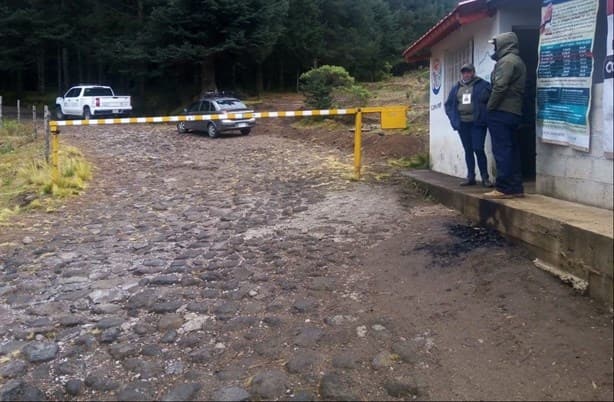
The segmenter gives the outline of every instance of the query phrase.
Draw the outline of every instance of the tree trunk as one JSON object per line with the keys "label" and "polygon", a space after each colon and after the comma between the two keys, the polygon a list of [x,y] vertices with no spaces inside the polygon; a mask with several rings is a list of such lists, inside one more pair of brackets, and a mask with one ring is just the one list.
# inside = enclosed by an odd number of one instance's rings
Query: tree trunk
{"label": "tree trunk", "polygon": [[142,23],[144,19],[144,7],[143,0],[138,0],[136,1],[137,5],[137,15],[138,21]]}
{"label": "tree trunk", "polygon": [[104,84],[104,72],[102,59],[99,57],[97,57],[97,74],[98,78],[97,80],[97,84],[101,85]]}
{"label": "tree trunk", "polygon": [[263,64],[264,63],[261,62],[257,63],[256,89],[257,93],[259,96],[263,91],[264,87],[263,82]]}
{"label": "tree trunk", "polygon": [[62,89],[66,90],[71,84],[71,82],[69,72],[69,56],[68,49],[63,47],[62,52],[62,56],[63,78],[63,83],[65,88]]}
{"label": "tree trunk", "polygon": [[237,63],[232,63],[232,89],[235,90],[237,89]]}
{"label": "tree trunk", "polygon": [[44,47],[41,47],[37,55],[37,87],[39,94],[44,94],[46,90],[46,81],[45,58],[45,52]]}
{"label": "tree trunk", "polygon": [[209,56],[202,61],[201,66],[201,93],[204,94],[209,91],[217,91],[215,69],[215,61],[213,56]]}
{"label": "tree trunk", "polygon": [[79,83],[83,83],[84,81],[83,66],[81,50],[79,49],[77,49],[77,59],[78,71],[78,75]]}
{"label": "tree trunk", "polygon": [[20,68],[16,73],[16,86],[17,98],[19,99],[22,97],[23,93],[23,76],[22,71]]}
{"label": "tree trunk", "polygon": [[[145,74],[147,70],[147,66],[145,62],[139,62],[139,70],[140,72],[137,77],[138,95],[141,100],[145,98]],[[144,7],[143,0],[137,0],[137,17],[139,22],[139,26],[143,28],[144,20]]]}
{"label": "tree trunk", "polygon": [[57,82],[58,96],[62,96],[64,94],[62,82],[62,67],[61,50],[59,46],[57,48]]}
{"label": "tree trunk", "polygon": [[284,82],[285,66],[283,58],[280,58],[279,80],[279,89],[283,91],[285,83]]}

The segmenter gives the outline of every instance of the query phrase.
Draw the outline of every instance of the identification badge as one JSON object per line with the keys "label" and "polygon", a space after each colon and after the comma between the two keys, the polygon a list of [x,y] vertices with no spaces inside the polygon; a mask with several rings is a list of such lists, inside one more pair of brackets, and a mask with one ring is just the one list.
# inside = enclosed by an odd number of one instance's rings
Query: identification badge
{"label": "identification badge", "polygon": [[471,104],[471,93],[467,93],[462,95],[462,104],[464,105]]}

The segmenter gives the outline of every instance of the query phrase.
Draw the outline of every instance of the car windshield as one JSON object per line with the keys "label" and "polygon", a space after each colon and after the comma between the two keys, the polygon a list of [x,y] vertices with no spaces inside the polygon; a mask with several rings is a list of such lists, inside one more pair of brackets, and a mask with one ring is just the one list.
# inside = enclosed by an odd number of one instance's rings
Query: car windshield
{"label": "car windshield", "polygon": [[219,106],[221,110],[231,110],[246,109],[246,105],[242,102],[237,99],[221,99],[216,101],[216,102]]}

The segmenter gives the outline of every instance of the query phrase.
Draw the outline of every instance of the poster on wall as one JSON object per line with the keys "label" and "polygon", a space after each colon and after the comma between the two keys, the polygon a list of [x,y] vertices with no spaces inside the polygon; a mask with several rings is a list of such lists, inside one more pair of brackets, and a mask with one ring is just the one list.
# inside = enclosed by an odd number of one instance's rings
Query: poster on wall
{"label": "poster on wall", "polygon": [[603,98],[604,120],[604,140],[603,138],[604,151],[606,158],[614,159],[614,81],[614,0],[607,0],[607,37],[606,56],[604,64],[604,83]]}
{"label": "poster on wall", "polygon": [[431,72],[431,85],[432,91],[434,95],[438,95],[441,88],[442,80],[441,67],[441,63],[439,59],[435,59],[432,61]]}
{"label": "poster on wall", "polygon": [[580,150],[589,151],[590,141],[589,110],[590,111],[593,65],[593,48],[599,0],[542,0],[542,16],[540,28],[539,61],[537,76],[537,135],[545,142],[571,146]]}

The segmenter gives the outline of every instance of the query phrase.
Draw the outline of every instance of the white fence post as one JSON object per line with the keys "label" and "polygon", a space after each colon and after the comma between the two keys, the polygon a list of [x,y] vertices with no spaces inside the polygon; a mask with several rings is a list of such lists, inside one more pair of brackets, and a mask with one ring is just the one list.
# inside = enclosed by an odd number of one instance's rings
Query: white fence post
{"label": "white fence post", "polygon": [[0,124],[2,124],[2,96],[0,96]]}
{"label": "white fence post", "polygon": [[32,121],[33,131],[33,135],[36,139],[37,135],[37,130],[36,111],[36,105],[32,105]]}
{"label": "white fence post", "polygon": [[50,144],[50,140],[49,119],[50,115],[49,114],[48,106],[46,104],[44,107],[44,120],[45,142],[45,158],[47,162],[49,162]]}
{"label": "white fence post", "polygon": [[17,123],[20,123],[21,118],[20,109],[20,101],[18,98],[17,103]]}

